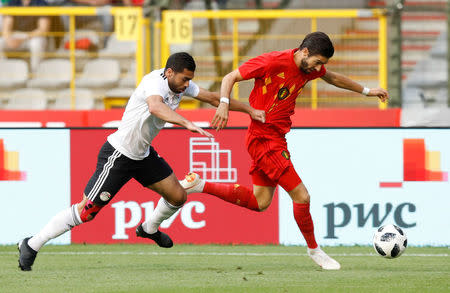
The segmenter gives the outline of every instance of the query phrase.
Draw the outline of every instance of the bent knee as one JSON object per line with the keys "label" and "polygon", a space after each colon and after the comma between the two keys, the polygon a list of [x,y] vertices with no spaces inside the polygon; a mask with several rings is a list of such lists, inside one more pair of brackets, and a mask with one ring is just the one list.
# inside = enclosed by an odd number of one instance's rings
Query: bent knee
{"label": "bent knee", "polygon": [[300,196],[301,201],[303,201],[305,203],[310,203],[310,196],[308,192],[304,193],[306,194],[302,194],[301,198]]}
{"label": "bent knee", "polygon": [[181,189],[166,197],[166,201],[170,203],[171,205],[176,206],[182,206],[187,200],[187,194],[185,190],[183,189]]}
{"label": "bent knee", "polygon": [[303,194],[305,195],[298,196],[294,198],[293,197],[293,202],[295,202],[301,204],[309,204],[310,202],[310,195],[308,194]]}
{"label": "bent knee", "polygon": [[302,183],[292,190],[293,191],[288,192],[293,201],[297,203],[310,203],[310,195],[308,191],[304,185]]}
{"label": "bent knee", "polygon": [[258,212],[262,212],[264,211],[270,206],[271,202],[272,201],[258,201],[258,204],[259,210],[256,211]]}

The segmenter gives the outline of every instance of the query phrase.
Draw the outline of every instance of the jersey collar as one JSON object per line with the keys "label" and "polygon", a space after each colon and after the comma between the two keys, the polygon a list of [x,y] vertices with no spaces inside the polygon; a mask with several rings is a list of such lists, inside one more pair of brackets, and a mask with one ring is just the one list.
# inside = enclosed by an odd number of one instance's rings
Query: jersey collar
{"label": "jersey collar", "polygon": [[304,73],[299,67],[298,68],[295,62],[294,57],[295,51],[296,53],[299,49],[300,48],[295,48],[291,50],[291,58],[292,64],[301,74],[305,74]]}

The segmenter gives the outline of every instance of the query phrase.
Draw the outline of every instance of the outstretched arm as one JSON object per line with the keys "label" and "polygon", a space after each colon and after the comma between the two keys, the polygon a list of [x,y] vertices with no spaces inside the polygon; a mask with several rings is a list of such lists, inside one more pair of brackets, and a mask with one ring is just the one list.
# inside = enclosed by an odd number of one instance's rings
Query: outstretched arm
{"label": "outstretched arm", "polygon": [[[241,112],[245,113],[250,115],[252,119],[259,121],[263,123],[265,122],[265,112],[262,110],[257,110],[247,104],[234,99],[229,99],[229,110]],[[215,107],[217,107],[225,102],[220,103],[220,97],[219,93],[215,92],[211,92],[205,89],[200,88],[199,94],[195,98],[203,102],[208,103]],[[213,128],[217,126],[213,124]],[[222,121],[217,121],[218,123]]]}
{"label": "outstretched arm", "polygon": [[341,74],[327,70],[324,76],[320,77],[328,83],[333,85],[337,87],[349,90],[369,96],[377,96],[383,102],[389,99],[389,95],[387,91],[382,88],[371,88],[371,89],[363,87],[363,86],[349,78]]}
{"label": "outstretched arm", "polygon": [[235,83],[244,80],[238,69],[226,74],[222,80],[220,92],[220,103],[218,107],[214,116],[211,125],[218,130],[223,129],[227,125],[228,117],[229,103],[234,101],[230,101],[230,97],[232,89]]}
{"label": "outstretched arm", "polygon": [[149,112],[153,115],[164,121],[182,126],[189,130],[211,138],[214,136],[210,133],[197,126],[190,121],[185,118],[174,111],[169,107],[163,103],[163,98],[157,95],[153,95],[148,97],[146,101],[148,106]]}

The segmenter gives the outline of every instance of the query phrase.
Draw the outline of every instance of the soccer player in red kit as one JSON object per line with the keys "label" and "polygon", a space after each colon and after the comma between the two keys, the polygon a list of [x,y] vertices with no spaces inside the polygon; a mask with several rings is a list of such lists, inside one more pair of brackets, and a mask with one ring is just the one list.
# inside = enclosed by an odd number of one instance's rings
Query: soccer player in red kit
{"label": "soccer player in red kit", "polygon": [[181,183],[188,193],[205,193],[214,195],[228,202],[256,211],[264,211],[270,205],[277,185],[285,189],[293,200],[293,213],[298,226],[306,241],[308,254],[322,269],[335,270],[340,269],[340,264],[325,253],[318,245],[315,240],[313,223],[310,212],[310,195],[296,171],[291,161],[285,136],[289,132],[292,123],[290,117],[295,111],[296,99],[308,81],[320,78],[333,85],[369,96],[377,96],[384,102],[388,97],[388,93],[382,88],[367,88],[352,80],[340,74],[326,70],[324,66],[334,54],[334,47],[328,36],[322,32],[315,32],[307,35],[301,44],[299,48],[267,53],[249,60],[223,78],[221,89],[221,102],[212,121],[212,125],[218,130],[225,128],[228,118],[229,97],[234,84],[243,80],[254,79],[254,87],[249,98],[250,105],[256,109],[265,110],[265,122],[252,120],[246,136],[246,145],[252,160],[250,171],[253,183],[253,189],[239,185],[206,182],[194,173],[189,173]]}

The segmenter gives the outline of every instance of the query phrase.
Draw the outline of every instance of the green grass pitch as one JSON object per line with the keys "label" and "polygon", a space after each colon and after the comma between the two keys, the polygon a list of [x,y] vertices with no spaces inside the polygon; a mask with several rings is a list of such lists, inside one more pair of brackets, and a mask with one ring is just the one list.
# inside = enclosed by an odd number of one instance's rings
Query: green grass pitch
{"label": "green grass pitch", "polygon": [[18,253],[15,246],[0,246],[0,292],[195,292],[373,292],[450,292],[450,261],[448,247],[430,248],[409,247],[403,256],[397,259],[389,260],[375,255],[372,247],[325,247],[324,250],[338,260],[342,266],[341,271],[323,271],[313,263],[306,254],[306,247],[265,246],[177,245],[170,249],[164,249],[151,245],[93,245],[45,246],[39,254],[31,272],[21,272],[17,266]]}

